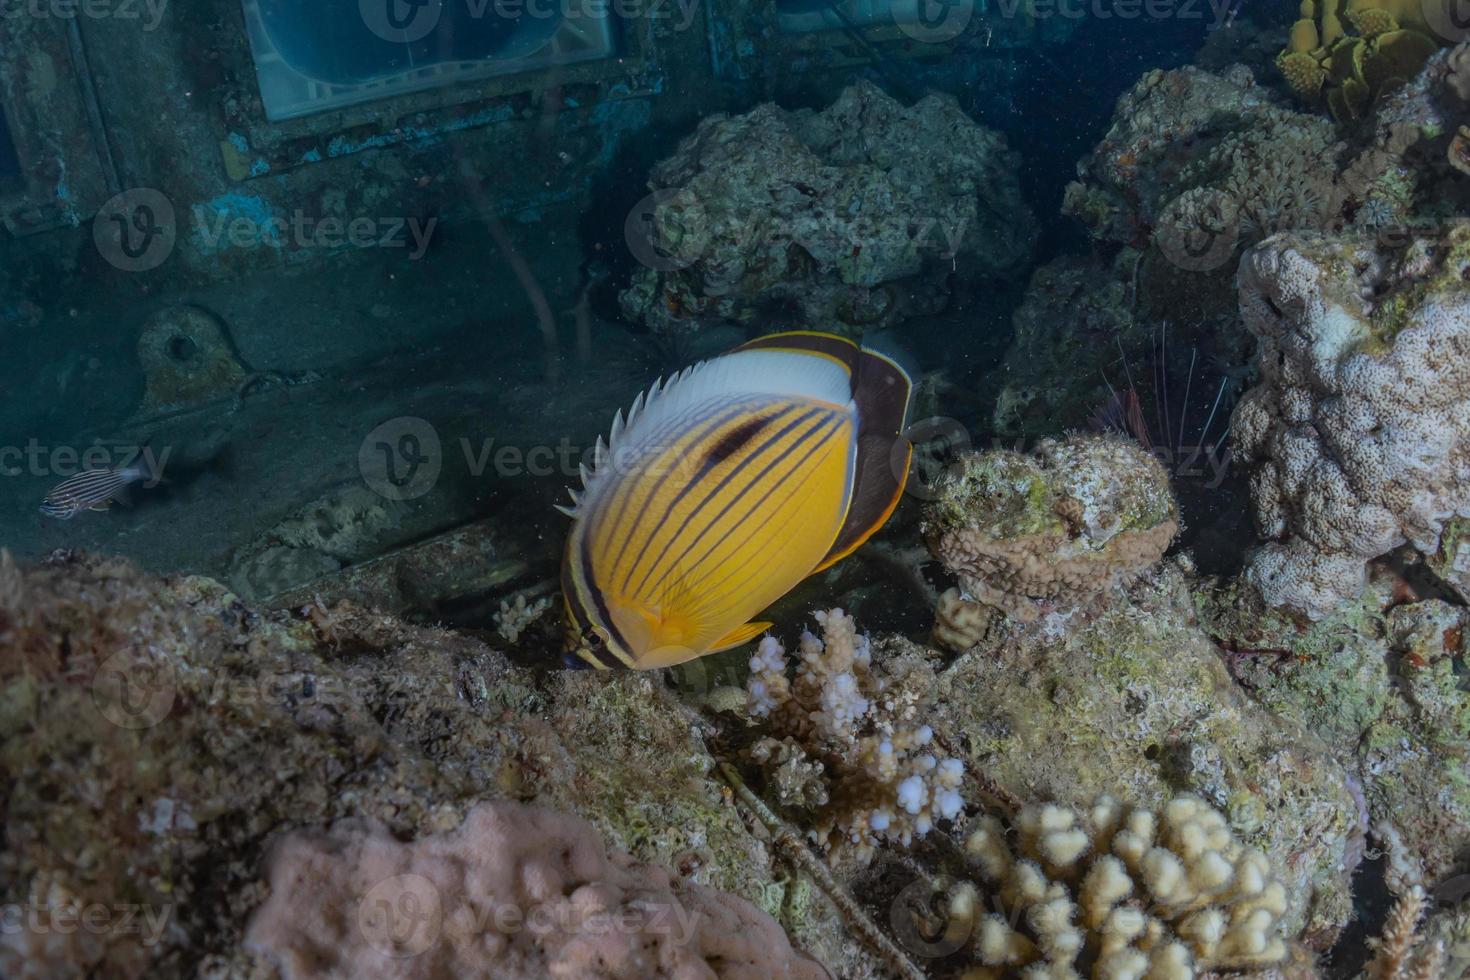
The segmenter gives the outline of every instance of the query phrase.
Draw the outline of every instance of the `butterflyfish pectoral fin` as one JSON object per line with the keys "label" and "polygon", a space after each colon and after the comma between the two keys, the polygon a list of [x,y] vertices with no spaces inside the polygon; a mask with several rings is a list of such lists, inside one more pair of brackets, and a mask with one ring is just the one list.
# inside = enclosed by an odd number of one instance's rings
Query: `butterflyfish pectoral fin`
{"label": "butterflyfish pectoral fin", "polygon": [[771,628],[775,624],[767,621],[745,623],[714,642],[710,649],[711,653],[732,649],[753,640]]}

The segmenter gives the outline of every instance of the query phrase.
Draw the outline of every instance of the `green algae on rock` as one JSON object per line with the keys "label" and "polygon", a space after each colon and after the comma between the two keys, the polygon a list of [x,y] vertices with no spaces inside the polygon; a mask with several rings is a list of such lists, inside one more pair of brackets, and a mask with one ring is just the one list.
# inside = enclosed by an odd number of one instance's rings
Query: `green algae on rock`
{"label": "green algae on rock", "polygon": [[932,551],[959,581],[962,598],[992,606],[1022,621],[1035,620],[1046,603],[1066,610],[1135,577],[1161,557],[1179,529],[1179,515],[1166,473],[1156,458],[1133,441],[1111,436],[1073,435],[1061,440],[1043,440],[1032,455],[1003,450],[963,455],[934,483],[923,530]]}
{"label": "green algae on rock", "polygon": [[1318,622],[1306,624],[1266,606],[1252,587],[1237,580],[1199,593],[1200,609],[1208,629],[1246,651],[1233,660],[1232,672],[1255,698],[1278,714],[1319,734],[1361,786],[1376,836],[1389,846],[1399,887],[1421,883],[1428,887],[1455,873],[1470,842],[1470,698],[1464,680],[1466,612],[1438,600],[1395,603],[1393,583],[1379,577],[1360,598]]}
{"label": "green algae on rock", "polygon": [[1017,798],[1083,808],[1102,793],[1155,806],[1180,793],[1193,793],[1222,811],[1239,838],[1267,854],[1282,871],[1290,898],[1286,931],[1324,949],[1351,918],[1349,876],[1363,849],[1363,821],[1344,767],[1324,743],[1299,723],[1276,716],[1253,701],[1229,676],[1219,650],[1196,624],[1187,577],[1180,568],[1168,564],[1087,620],[1060,630],[1044,623],[1017,627],[964,654],[940,676],[936,728],[965,747],[968,765]]}

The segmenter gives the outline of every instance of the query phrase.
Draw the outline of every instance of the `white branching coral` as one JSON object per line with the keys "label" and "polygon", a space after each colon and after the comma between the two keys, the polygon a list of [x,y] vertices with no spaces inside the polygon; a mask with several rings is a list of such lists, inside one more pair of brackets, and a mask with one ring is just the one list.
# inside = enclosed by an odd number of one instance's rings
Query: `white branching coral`
{"label": "white branching coral", "polygon": [[1084,814],[1052,804],[1031,804],[1020,810],[1010,831],[995,816],[980,817],[965,846],[981,882],[957,885],[950,893],[949,912],[956,925],[969,929],[971,952],[983,968],[971,972],[975,978],[1016,971],[1035,978],[1090,976],[1112,980],[1192,978],[1199,972],[1255,969],[1284,961],[1289,953],[1278,923],[1287,905],[1286,891],[1263,854],[1239,844],[1220,813],[1196,796],[1177,796],[1160,811],[1127,807],[1104,795]]}
{"label": "white branching coral", "polygon": [[513,601],[502,601],[499,610],[494,617],[497,633],[509,643],[516,643],[523,632],[543,615],[552,606],[552,599],[547,596],[529,603],[524,593],[518,593]]}
{"label": "white branching coral", "polygon": [[[762,766],[784,805],[820,802],[813,838],[835,858],[846,853],[865,863],[882,841],[906,844],[928,832],[937,821],[956,819],[962,812],[963,763],[936,752],[933,730],[921,721],[924,696],[935,680],[931,667],[919,657],[903,657],[875,669],[869,638],[858,633],[853,619],[839,608],[814,614],[824,634],[819,638],[808,630],[801,637],[793,676],[788,677],[789,656],[776,638],[765,636],[751,660],[746,694],[751,715],[766,722],[769,734],[755,743],[750,756]],[[810,778],[820,776],[824,786],[813,790]]]}

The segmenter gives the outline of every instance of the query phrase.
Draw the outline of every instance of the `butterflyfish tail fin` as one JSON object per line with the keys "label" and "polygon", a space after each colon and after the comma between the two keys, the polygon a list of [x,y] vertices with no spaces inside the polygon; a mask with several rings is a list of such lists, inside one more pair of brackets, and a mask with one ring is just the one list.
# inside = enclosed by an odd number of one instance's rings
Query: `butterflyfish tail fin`
{"label": "butterflyfish tail fin", "polygon": [[828,554],[814,571],[821,571],[850,554],[868,540],[889,518],[902,496],[912,458],[912,446],[906,434],[912,387],[911,377],[900,364],[883,354],[862,348],[853,383],[853,394],[858,416],[857,456],[853,489],[844,521]]}

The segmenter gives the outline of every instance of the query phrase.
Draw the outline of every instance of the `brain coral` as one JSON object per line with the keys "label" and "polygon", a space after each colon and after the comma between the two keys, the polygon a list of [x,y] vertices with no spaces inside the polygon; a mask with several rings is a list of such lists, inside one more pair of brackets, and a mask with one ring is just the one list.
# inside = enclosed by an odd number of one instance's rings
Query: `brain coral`
{"label": "brain coral", "polygon": [[1005,450],[965,456],[936,483],[926,518],[926,533],[932,551],[957,578],[965,598],[997,607],[1021,622],[1037,619],[1045,599],[1074,604],[1108,590],[1154,564],[1178,531],[1178,512],[1165,471],[1154,457],[1132,441],[1111,437],[1075,435],[1062,440],[1044,440],[1032,456]]}
{"label": "brain coral", "polygon": [[1470,356],[1470,232],[1458,227],[1439,240],[1421,239],[1392,253],[1366,240],[1289,235],[1272,238],[1246,255],[1240,266],[1241,313],[1258,342],[1261,382],[1242,399],[1233,420],[1237,456],[1252,465],[1251,490],[1259,532],[1270,541],[1253,556],[1247,574],[1273,605],[1293,607],[1316,619],[1363,590],[1365,562],[1408,542],[1425,554],[1437,553],[1448,518],[1470,515]]}
{"label": "brain coral", "polygon": [[951,96],[932,94],[907,108],[868,82],[848,86],[826,110],[789,112],[769,102],[741,116],[710,115],[650,176],[650,227],[662,254],[638,256],[644,263],[619,299],[625,314],[659,333],[677,335],[720,320],[747,324],[762,312],[778,309],[798,315],[801,322],[852,333],[942,308],[947,296],[947,279],[957,268],[975,275],[1009,277],[1024,270],[1037,231],[1017,182],[1017,161],[1001,136],[973,122]]}

